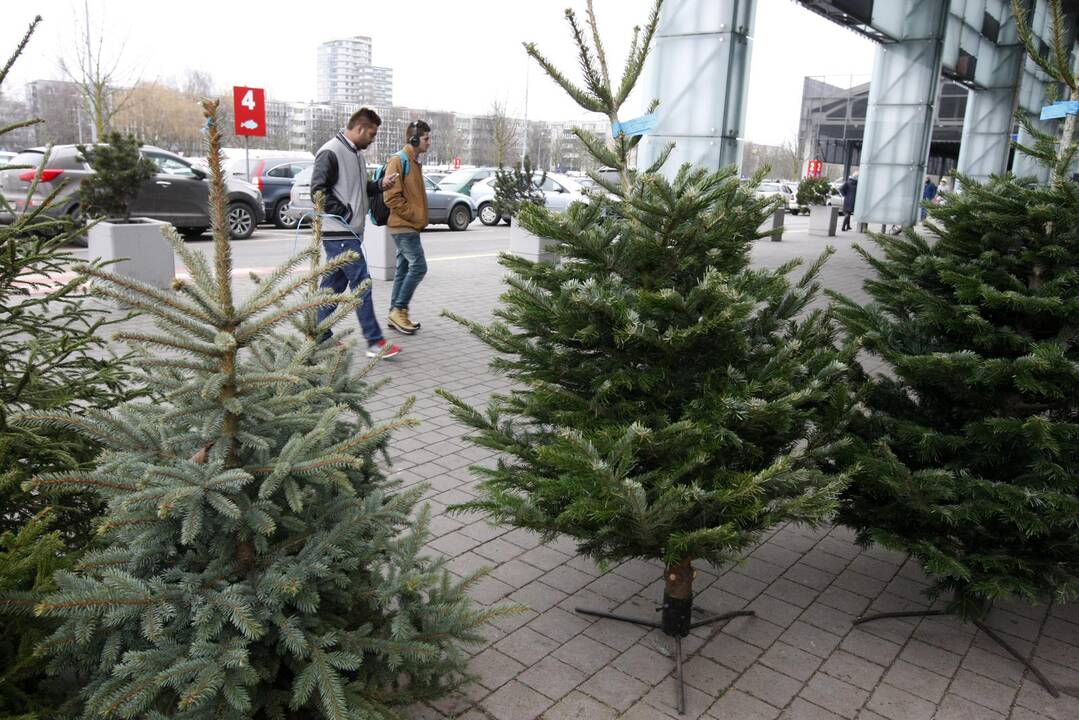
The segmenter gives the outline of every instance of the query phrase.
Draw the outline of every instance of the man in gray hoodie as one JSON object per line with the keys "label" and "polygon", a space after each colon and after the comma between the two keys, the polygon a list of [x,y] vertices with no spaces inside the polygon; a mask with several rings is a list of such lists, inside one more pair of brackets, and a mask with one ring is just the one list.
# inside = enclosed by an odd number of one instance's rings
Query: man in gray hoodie
{"label": "man in gray hoodie", "polygon": [[[321,191],[324,196],[324,209],[322,242],[328,260],[350,250],[360,256],[357,260],[337,269],[323,278],[320,287],[340,294],[347,288],[354,289],[370,277],[362,249],[362,242],[370,195],[392,187],[396,182],[396,175],[383,178],[381,185],[375,181],[369,181],[362,151],[372,145],[382,121],[374,110],[364,107],[351,116],[346,127],[320,148],[316,155],[311,182],[312,195]],[[356,314],[367,344],[367,357],[391,358],[400,352],[399,346],[387,344],[375,315],[371,291],[369,287],[362,295],[362,304],[357,307]],[[332,313],[336,306],[324,306],[319,309],[317,315],[320,322]],[[327,330],[322,339],[328,339],[332,333]]]}

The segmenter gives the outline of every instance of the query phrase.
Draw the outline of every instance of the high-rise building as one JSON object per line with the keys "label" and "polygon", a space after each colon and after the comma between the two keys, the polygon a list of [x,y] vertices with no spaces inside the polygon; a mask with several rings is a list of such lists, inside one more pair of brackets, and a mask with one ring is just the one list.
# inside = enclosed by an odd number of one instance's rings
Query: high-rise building
{"label": "high-rise building", "polygon": [[370,37],[356,36],[322,43],[318,48],[316,85],[319,102],[377,105],[387,107],[392,105],[392,88],[393,72],[391,68],[381,67],[372,65],[372,42]]}

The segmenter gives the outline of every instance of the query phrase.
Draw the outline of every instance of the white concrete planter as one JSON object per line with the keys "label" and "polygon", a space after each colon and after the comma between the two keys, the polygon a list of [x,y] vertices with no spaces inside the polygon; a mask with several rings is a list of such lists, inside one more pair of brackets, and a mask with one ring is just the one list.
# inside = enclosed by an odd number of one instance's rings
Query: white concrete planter
{"label": "white concrete planter", "polygon": [[547,262],[556,265],[560,260],[560,256],[551,249],[558,245],[556,241],[537,236],[518,224],[514,219],[510,225],[510,254],[536,262]]}
{"label": "white concrete planter", "polygon": [[371,278],[381,280],[391,280],[395,277],[396,259],[396,246],[387,226],[374,226],[369,215],[365,220],[363,251]]}
{"label": "white concrete planter", "polygon": [[837,223],[839,208],[832,206],[812,206],[810,212],[809,235],[833,237],[836,236]]}
{"label": "white concrete planter", "polygon": [[147,218],[132,218],[130,222],[104,220],[94,225],[88,230],[88,259],[119,260],[106,268],[113,273],[129,277],[158,288],[169,288],[175,277],[175,260],[172,248],[162,231],[169,223]]}
{"label": "white concrete planter", "polygon": [[772,241],[777,242],[782,241],[782,235],[786,214],[786,209],[777,209],[773,214],[766,219],[764,223],[759,227],[758,232],[768,232]]}

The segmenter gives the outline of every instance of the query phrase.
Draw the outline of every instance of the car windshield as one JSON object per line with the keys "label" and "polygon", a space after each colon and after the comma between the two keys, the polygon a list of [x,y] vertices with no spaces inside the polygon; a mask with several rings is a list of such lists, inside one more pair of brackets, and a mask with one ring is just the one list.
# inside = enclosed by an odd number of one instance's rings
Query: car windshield
{"label": "car windshield", "polygon": [[466,182],[473,177],[475,173],[475,169],[462,169],[454,172],[445,177],[439,182],[439,186],[458,186]]}
{"label": "car windshield", "polygon": [[313,173],[313,166],[309,166],[295,176],[294,181],[295,184],[309,184]]}
{"label": "car windshield", "polygon": [[44,153],[40,150],[27,150],[18,153],[6,163],[10,165],[24,165],[36,168],[40,165]]}

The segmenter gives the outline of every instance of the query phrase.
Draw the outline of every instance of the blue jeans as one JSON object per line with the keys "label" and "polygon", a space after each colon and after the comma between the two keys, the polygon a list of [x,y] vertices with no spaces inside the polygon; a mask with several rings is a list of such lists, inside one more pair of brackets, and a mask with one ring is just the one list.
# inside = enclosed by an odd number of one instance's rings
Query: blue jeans
{"label": "blue jeans", "polygon": [[[338,268],[322,278],[320,288],[325,289],[329,288],[335,293],[341,293],[347,289],[354,289],[370,276],[360,241],[352,237],[330,238],[322,239],[327,261],[347,251],[353,251],[359,255],[358,260]],[[355,310],[363,334],[369,345],[384,338],[375,316],[372,300],[372,291],[370,287],[361,296],[362,302]],[[332,313],[337,306],[321,306],[317,312],[317,317],[320,322]],[[327,331],[326,338],[333,333]]]}
{"label": "blue jeans", "polygon": [[427,272],[427,266],[419,232],[408,232],[393,235],[394,242],[396,247],[396,265],[395,276],[391,294],[391,308],[408,309],[410,301],[417,287]]}

